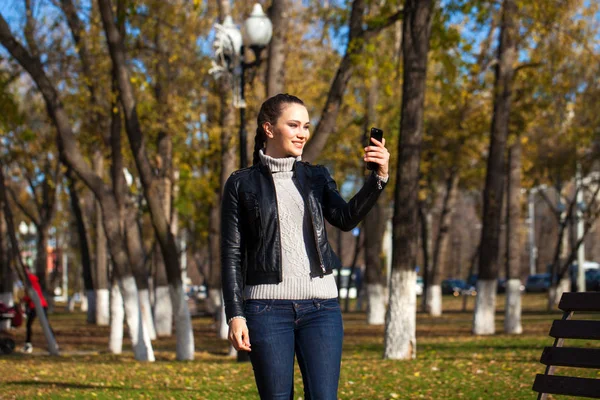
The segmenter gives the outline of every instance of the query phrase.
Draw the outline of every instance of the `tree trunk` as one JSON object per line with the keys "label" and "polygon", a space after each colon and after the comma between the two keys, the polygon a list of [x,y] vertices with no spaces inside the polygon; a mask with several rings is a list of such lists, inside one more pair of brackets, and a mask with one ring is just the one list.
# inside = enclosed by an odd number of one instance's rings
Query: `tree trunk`
{"label": "tree trunk", "polygon": [[[367,305],[367,324],[372,325],[383,325],[385,321],[385,315],[387,299],[386,295],[386,285],[385,260],[383,256],[383,238],[386,228],[388,217],[387,208],[384,204],[388,203],[381,198],[367,214],[362,225],[364,232],[364,255],[365,261],[364,282],[366,287]],[[368,141],[369,129],[377,120],[377,106],[379,98],[379,83],[374,70],[367,90],[366,103],[366,116],[365,120],[363,142]],[[361,288],[357,288],[360,296]]]}
{"label": "tree trunk", "polygon": [[137,213],[132,206],[125,217],[125,234],[127,242],[128,253],[132,264],[132,270],[138,290],[142,319],[144,325],[147,330],[150,339],[155,340],[157,336],[154,323],[150,301],[148,280],[149,276],[145,264],[145,259],[141,234],[137,221]]}
{"label": "tree trunk", "polygon": [[396,173],[394,212],[392,270],[390,286],[390,300],[386,318],[384,350],[384,359],[411,359],[416,357],[416,294],[415,290],[416,274],[415,270],[418,248],[418,238],[415,234],[418,230],[418,200],[420,157],[422,142],[427,63],[433,11],[435,4],[435,0],[406,0],[404,8],[403,43],[403,55],[404,63],[400,131],[400,138],[398,146],[398,167]]}
{"label": "tree trunk", "polygon": [[507,221],[506,238],[507,246],[506,269],[506,298],[504,328],[504,332],[510,334],[522,334],[521,317],[521,293],[520,289],[521,283],[520,279],[521,265],[521,231],[520,227],[521,209],[520,193],[521,189],[521,145],[520,138],[516,137],[516,143],[512,145],[509,151],[509,169],[507,191]]}
{"label": "tree trunk", "polygon": [[429,289],[432,287],[431,277],[432,251],[432,211],[429,209],[425,210],[425,202],[419,200],[418,212],[420,224],[420,239],[423,261],[422,269],[423,279],[422,306],[427,313],[429,305],[436,299],[431,297],[434,292]]}
{"label": "tree trunk", "polygon": [[[95,257],[96,275],[94,280],[96,284],[96,292],[95,296],[96,302],[96,315],[95,317],[97,326],[106,326],[110,323],[109,312],[109,288],[108,273],[107,242],[103,226],[103,220],[102,209],[99,201],[95,201],[96,228],[95,232],[96,234]],[[104,173],[104,162],[102,152],[96,151],[93,156],[93,164],[94,170],[99,177],[102,177]]]}
{"label": "tree trunk", "polygon": [[110,326],[109,349],[113,354],[121,354],[122,352],[123,337],[124,311],[123,299],[118,282],[114,279],[110,293]]}
{"label": "tree trunk", "polygon": [[499,267],[499,241],[503,196],[505,160],[505,151],[508,134],[512,87],[514,71],[513,65],[516,60],[516,26],[517,10],[514,0],[503,0],[502,9],[502,18],[498,50],[498,61],[494,91],[494,109],[491,127],[491,139],[489,148],[484,195],[482,230],[480,251],[478,284],[473,324],[473,333],[477,335],[495,334],[494,316],[497,280]]}
{"label": "tree trunk", "polygon": [[42,292],[45,297],[49,297],[48,289],[48,271],[47,264],[48,254],[47,250],[49,237],[49,224],[40,224],[36,226],[37,230],[36,231],[37,234],[36,247],[35,272],[38,278]]}
{"label": "tree trunk", "polygon": [[154,258],[154,283],[155,287],[154,292],[154,310],[156,330],[158,337],[168,337],[172,335],[173,310],[169,290],[169,286],[165,266],[159,249],[155,247],[153,256]]}
{"label": "tree trunk", "polygon": [[66,175],[68,180],[69,188],[70,205],[74,216],[77,228],[78,240],[78,246],[80,253],[80,258],[84,288],[87,296],[93,303],[93,307],[88,307],[87,322],[95,324],[96,320],[97,301],[94,289],[94,282],[93,275],[95,271],[92,271],[92,265],[89,246],[87,229],[80,203],[79,195],[76,186],[75,179],[72,175],[72,170],[68,169]]}
{"label": "tree trunk", "polygon": [[[13,285],[14,281],[9,262],[10,263],[7,238],[7,230],[4,215],[4,205],[1,197],[0,199],[0,302],[9,307],[13,306]],[[0,320],[0,331],[5,331],[10,329],[11,325],[11,321],[7,319],[5,320]]]}
{"label": "tree trunk", "polygon": [[386,226],[386,216],[385,207],[378,202],[373,207],[366,216],[363,222],[363,229],[365,232],[365,279],[367,298],[367,323],[370,325],[383,325],[385,322],[386,298],[385,293],[386,279],[384,258],[382,256],[383,236]]}
{"label": "tree trunk", "polygon": [[288,12],[289,7],[288,0],[273,0],[272,4],[268,11],[269,18],[272,22],[273,26],[273,35],[268,48],[268,55],[266,85],[266,94],[267,98],[271,97],[279,93],[285,92],[285,69],[286,47],[286,34],[288,30],[289,22]]}
{"label": "tree trunk", "polygon": [[[117,28],[113,14],[110,0],[99,0],[98,2],[111,58],[118,75],[119,91],[125,116],[126,130],[131,148],[142,185],[145,198],[149,209],[153,227],[158,240],[167,270],[167,277],[171,288],[170,292],[179,295],[182,291],[181,269],[179,263],[179,257],[175,239],[171,231],[168,218],[164,212],[164,206],[156,187],[158,183],[153,176],[152,167],[148,159],[145,143],[145,138],[142,133],[137,113],[137,106],[126,63],[126,52],[122,36]],[[177,310],[181,313],[175,316],[177,339],[177,360],[192,360],[194,356],[193,335],[190,314],[185,300]],[[177,302],[181,300],[173,298],[172,301]],[[127,309],[127,299],[125,295],[125,303]]]}
{"label": "tree trunk", "polygon": [[453,168],[446,180],[446,191],[443,202],[442,209],[438,225],[438,232],[436,236],[435,249],[434,247],[431,274],[432,287],[435,288],[432,292],[431,296],[432,302],[430,305],[429,311],[432,316],[441,316],[442,312],[441,281],[444,276],[449,252],[450,241],[450,237],[449,233],[452,216],[456,202],[459,177],[456,170]]}

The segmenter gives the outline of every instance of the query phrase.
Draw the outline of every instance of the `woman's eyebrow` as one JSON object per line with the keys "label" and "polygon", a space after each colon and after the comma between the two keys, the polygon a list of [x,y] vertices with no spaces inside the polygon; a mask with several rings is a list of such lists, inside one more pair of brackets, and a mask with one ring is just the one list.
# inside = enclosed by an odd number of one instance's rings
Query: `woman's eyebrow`
{"label": "woman's eyebrow", "polygon": [[[298,120],[288,120],[288,123],[293,122],[297,123],[301,125],[302,125],[302,122]],[[303,124],[305,125],[310,125],[310,122],[306,122],[306,123]]]}

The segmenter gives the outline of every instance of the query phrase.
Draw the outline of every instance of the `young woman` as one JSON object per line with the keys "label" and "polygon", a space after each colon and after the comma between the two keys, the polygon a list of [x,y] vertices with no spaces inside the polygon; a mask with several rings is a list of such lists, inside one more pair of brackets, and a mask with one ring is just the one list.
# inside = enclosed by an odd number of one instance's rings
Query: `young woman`
{"label": "young woman", "polygon": [[293,368],[296,355],[302,374],[306,399],[336,399],[340,371],[343,331],[341,312],[337,299],[338,293],[332,270],[340,266],[340,261],[328,243],[324,220],[345,231],[351,230],[360,222],[376,202],[388,179],[389,154],[382,142],[373,141],[365,150],[364,161],[378,164],[378,170],[372,173],[360,191],[348,203],[341,197],[333,180],[325,167],[301,162],[301,155],[309,135],[309,116],[303,102],[295,96],[280,94],[265,100],[258,114],[253,166],[233,173],[226,183],[222,202],[221,235],[222,281],[226,315],[229,325],[229,339],[237,351],[249,351],[259,393],[262,399],[293,399]]}

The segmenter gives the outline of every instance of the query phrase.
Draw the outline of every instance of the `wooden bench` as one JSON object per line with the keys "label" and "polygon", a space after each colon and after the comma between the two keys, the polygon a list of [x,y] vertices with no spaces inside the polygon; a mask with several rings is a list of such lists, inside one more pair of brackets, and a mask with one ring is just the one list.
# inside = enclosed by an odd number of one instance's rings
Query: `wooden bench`
{"label": "wooden bench", "polygon": [[534,391],[539,392],[538,399],[546,399],[548,394],[567,395],[592,398],[600,398],[600,379],[586,378],[558,375],[554,375],[555,366],[568,367],[600,369],[600,348],[563,347],[565,339],[575,339],[600,340],[600,320],[573,320],[574,312],[591,313],[600,313],[600,292],[587,292],[583,293],[563,293],[558,307],[564,312],[562,319],[553,322],[549,335],[555,339],[553,347],[544,347],[540,362],[547,366],[544,374],[537,374],[533,386]]}

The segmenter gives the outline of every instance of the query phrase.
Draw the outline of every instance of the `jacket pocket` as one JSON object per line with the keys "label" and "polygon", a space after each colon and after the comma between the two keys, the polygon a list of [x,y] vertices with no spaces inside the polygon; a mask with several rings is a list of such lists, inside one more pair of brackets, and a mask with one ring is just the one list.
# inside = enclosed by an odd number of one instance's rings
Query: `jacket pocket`
{"label": "jacket pocket", "polygon": [[259,202],[256,194],[249,192],[241,192],[242,220],[243,230],[245,234],[245,238],[248,257],[250,261],[250,265],[253,265],[253,269],[258,270],[263,270],[265,265],[264,261],[265,257],[264,250],[263,227]]}

